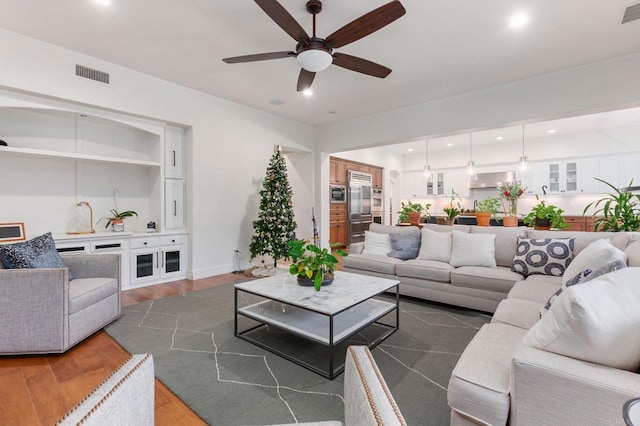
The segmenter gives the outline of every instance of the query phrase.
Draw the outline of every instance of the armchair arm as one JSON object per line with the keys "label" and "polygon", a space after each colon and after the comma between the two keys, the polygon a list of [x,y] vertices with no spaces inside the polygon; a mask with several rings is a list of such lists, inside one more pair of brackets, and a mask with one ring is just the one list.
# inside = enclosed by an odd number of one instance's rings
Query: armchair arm
{"label": "armchair arm", "polygon": [[74,278],[94,278],[98,277],[105,278],[112,278],[118,280],[120,286],[121,273],[120,275],[120,254],[112,253],[104,254],[61,254],[62,259],[69,269]]}
{"label": "armchair arm", "polygon": [[63,352],[67,346],[69,337],[68,326],[69,292],[68,271],[65,267],[57,269],[0,269],[0,354],[11,354],[49,352]]}
{"label": "armchair arm", "polygon": [[364,246],[364,242],[357,242],[359,243],[354,243],[350,244],[350,247],[349,252],[355,254],[360,254],[363,252]]}
{"label": "armchair arm", "polygon": [[511,385],[511,412],[510,416],[512,424],[554,424],[573,425],[596,424],[625,424],[622,415],[622,407],[627,400],[640,395],[640,375],[636,373],[591,363],[520,345],[517,350],[512,364]]}

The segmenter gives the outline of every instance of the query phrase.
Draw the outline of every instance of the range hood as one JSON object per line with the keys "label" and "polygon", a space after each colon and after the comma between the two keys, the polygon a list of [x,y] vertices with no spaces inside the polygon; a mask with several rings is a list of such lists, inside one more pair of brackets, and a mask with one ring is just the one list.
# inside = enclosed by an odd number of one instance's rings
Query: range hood
{"label": "range hood", "polygon": [[515,171],[510,171],[506,172],[478,173],[477,179],[470,179],[468,182],[468,189],[495,189],[499,183],[505,183],[514,181],[516,175]]}

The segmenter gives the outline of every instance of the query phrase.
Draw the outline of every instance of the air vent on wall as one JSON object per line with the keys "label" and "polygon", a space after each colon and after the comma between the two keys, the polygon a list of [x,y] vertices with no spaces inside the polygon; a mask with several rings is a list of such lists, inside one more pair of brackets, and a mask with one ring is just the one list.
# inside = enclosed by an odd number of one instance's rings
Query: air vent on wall
{"label": "air vent on wall", "polygon": [[621,24],[623,24],[640,19],[640,3],[633,5],[626,8],[625,11]]}
{"label": "air vent on wall", "polygon": [[109,74],[105,72],[101,71],[77,64],[76,67],[76,75],[80,77],[87,78],[96,81],[104,83],[109,84]]}

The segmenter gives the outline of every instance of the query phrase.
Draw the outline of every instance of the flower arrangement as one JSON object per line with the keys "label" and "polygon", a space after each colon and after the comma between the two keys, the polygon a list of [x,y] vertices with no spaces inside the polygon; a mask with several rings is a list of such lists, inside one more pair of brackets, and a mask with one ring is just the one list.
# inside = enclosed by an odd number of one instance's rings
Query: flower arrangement
{"label": "flower arrangement", "polygon": [[509,182],[505,184],[498,184],[497,188],[500,193],[500,197],[505,215],[515,217],[517,214],[517,204],[518,198],[524,194],[525,189],[518,180],[513,182]]}
{"label": "flower arrangement", "polygon": [[[298,275],[298,280],[307,279],[312,281],[316,291],[320,291],[323,281],[330,283],[333,279],[333,274],[339,262],[337,258],[326,248],[320,248],[306,240],[291,240],[287,242],[289,249],[289,255],[293,261],[289,268],[290,275]],[[336,250],[336,254],[344,257],[349,254],[341,250]],[[330,244],[331,248],[338,244]]]}

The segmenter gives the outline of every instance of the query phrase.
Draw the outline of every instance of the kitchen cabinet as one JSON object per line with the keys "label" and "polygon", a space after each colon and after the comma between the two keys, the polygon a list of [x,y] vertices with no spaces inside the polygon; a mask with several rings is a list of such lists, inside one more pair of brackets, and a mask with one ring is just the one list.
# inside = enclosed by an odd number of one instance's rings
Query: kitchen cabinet
{"label": "kitchen cabinet", "polygon": [[383,185],[383,169],[376,167],[371,167],[372,180],[372,184],[373,188],[382,189]]}
{"label": "kitchen cabinet", "polygon": [[416,171],[414,172],[405,172],[403,178],[403,198],[408,199],[419,198],[423,198],[427,196],[427,180],[423,173],[424,172]]}
{"label": "kitchen cabinet", "polygon": [[331,243],[340,243],[340,247],[346,246],[348,242],[348,233],[347,210],[346,204],[342,203],[335,203],[330,205],[330,239]]}
{"label": "kitchen cabinet", "polygon": [[640,153],[629,153],[619,157],[619,178],[617,187],[627,187],[633,179],[633,185],[636,186],[640,184]]}
{"label": "kitchen cabinet", "polygon": [[578,188],[578,162],[574,160],[575,161],[549,163],[548,167],[547,180],[548,191],[551,193],[577,192]]}
{"label": "kitchen cabinet", "polygon": [[148,282],[167,281],[174,279],[185,278],[185,239],[183,235],[169,235],[167,236],[151,236],[131,239],[130,261],[131,267],[130,283],[134,286]]}
{"label": "kitchen cabinet", "polygon": [[348,183],[347,162],[343,160],[336,159],[330,158],[330,183],[346,185]]}
{"label": "kitchen cabinet", "polygon": [[600,182],[593,178],[600,176],[600,162],[598,158],[592,157],[594,158],[586,158],[579,160],[578,165],[578,191],[585,193],[597,193],[602,192]]}
{"label": "kitchen cabinet", "polygon": [[591,216],[564,216],[564,218],[569,227],[563,231],[577,231],[594,232],[594,223],[595,219]]}
{"label": "kitchen cabinet", "polygon": [[468,180],[470,177],[465,169],[455,169],[457,170],[446,171],[444,174],[444,196],[451,197],[453,191],[461,197],[468,197],[469,193]]}
{"label": "kitchen cabinet", "polygon": [[444,195],[444,172],[432,172],[432,179],[427,182],[427,196],[439,196]]}
{"label": "kitchen cabinet", "polygon": [[[620,156],[607,156],[599,158],[599,172],[597,176],[601,179],[619,188],[620,178]],[[597,193],[609,193],[612,189],[607,185],[599,181],[595,181],[598,183],[598,188]]]}

